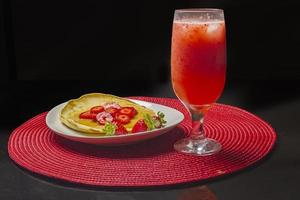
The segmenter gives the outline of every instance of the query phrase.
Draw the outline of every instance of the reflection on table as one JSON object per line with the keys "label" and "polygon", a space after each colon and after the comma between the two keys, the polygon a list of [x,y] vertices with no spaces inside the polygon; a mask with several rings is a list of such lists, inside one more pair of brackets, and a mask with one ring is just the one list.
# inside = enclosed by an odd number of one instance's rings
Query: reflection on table
{"label": "reflection on table", "polygon": [[199,187],[195,187],[187,189],[186,189],[182,191],[178,194],[178,200],[217,200],[217,199],[214,193],[206,186],[197,186]]}

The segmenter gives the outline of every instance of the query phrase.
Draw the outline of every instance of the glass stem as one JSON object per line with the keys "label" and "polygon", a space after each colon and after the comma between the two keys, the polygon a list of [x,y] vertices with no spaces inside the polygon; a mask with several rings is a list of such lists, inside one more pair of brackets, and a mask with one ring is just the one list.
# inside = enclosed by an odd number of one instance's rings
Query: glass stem
{"label": "glass stem", "polygon": [[203,124],[204,120],[204,113],[202,112],[196,112],[192,110],[191,109],[192,121],[192,131],[191,138],[194,140],[198,140],[205,139],[204,126]]}

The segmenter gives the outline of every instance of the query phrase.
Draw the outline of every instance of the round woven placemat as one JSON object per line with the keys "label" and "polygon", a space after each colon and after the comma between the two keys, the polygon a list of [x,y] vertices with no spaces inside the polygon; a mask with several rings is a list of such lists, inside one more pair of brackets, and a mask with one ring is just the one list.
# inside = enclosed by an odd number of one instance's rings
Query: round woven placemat
{"label": "round woven placemat", "polygon": [[206,135],[219,141],[222,145],[222,151],[215,155],[206,157],[197,157],[181,154],[173,150],[174,142],[187,135],[191,127],[190,117],[180,102],[174,99],[142,97],[135,98],[138,99],[163,104],[175,108],[184,113],[185,119],[179,126],[169,132],[151,140],[127,146],[111,147],[105,147],[74,142],[58,136],[48,129],[45,123],[46,112],[36,116],[15,129],[9,138],[8,150],[10,158],[19,165],[33,172],[47,176],[71,182],[96,186],[158,186],[206,180],[238,171],[262,159],[272,148],[276,139],[276,135],[272,127],[262,120],[250,113],[235,107],[220,104],[216,104],[207,114],[205,121],[205,127]]}

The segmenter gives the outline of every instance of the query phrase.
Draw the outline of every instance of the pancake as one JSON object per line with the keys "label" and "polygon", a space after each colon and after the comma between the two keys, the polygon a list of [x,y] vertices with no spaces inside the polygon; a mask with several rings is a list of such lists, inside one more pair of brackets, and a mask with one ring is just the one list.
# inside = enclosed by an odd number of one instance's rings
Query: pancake
{"label": "pancake", "polygon": [[155,112],[152,110],[135,103],[127,99],[112,95],[108,94],[98,93],[91,93],[82,96],[77,99],[70,100],[61,111],[60,115],[60,119],[63,124],[70,128],[83,133],[101,134],[104,135],[103,128],[104,130],[104,125],[101,125],[96,121],[88,119],[80,119],[79,116],[82,112],[88,111],[91,108],[95,106],[104,105],[105,103],[109,103],[113,102],[118,104],[122,107],[133,107],[137,110],[137,114],[129,121],[131,122],[123,126],[129,131],[131,131],[134,125],[138,120],[143,119],[144,115],[148,114],[151,116],[155,115]]}

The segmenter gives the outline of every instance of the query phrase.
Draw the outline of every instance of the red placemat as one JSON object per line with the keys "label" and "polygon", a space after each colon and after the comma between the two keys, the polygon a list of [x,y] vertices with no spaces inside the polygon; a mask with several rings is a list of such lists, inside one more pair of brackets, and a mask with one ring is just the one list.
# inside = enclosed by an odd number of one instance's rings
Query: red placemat
{"label": "red placemat", "polygon": [[71,182],[97,186],[154,186],[193,182],[210,179],[240,170],[262,159],[272,148],[276,139],[276,135],[272,127],[256,116],[238,108],[217,103],[207,114],[205,121],[205,127],[206,135],[219,141],[222,145],[222,151],[215,155],[207,157],[197,157],[181,154],[173,150],[174,142],[187,135],[190,129],[190,117],[180,102],[174,99],[139,97],[137,99],[163,104],[177,109],[185,114],[185,120],[177,127],[171,131],[157,138],[128,146],[110,147],[105,147],[74,142],[58,136],[48,129],[45,123],[46,112],[31,119],[13,131],[9,139],[8,150],[10,158],[23,167],[33,172],[47,176]]}

